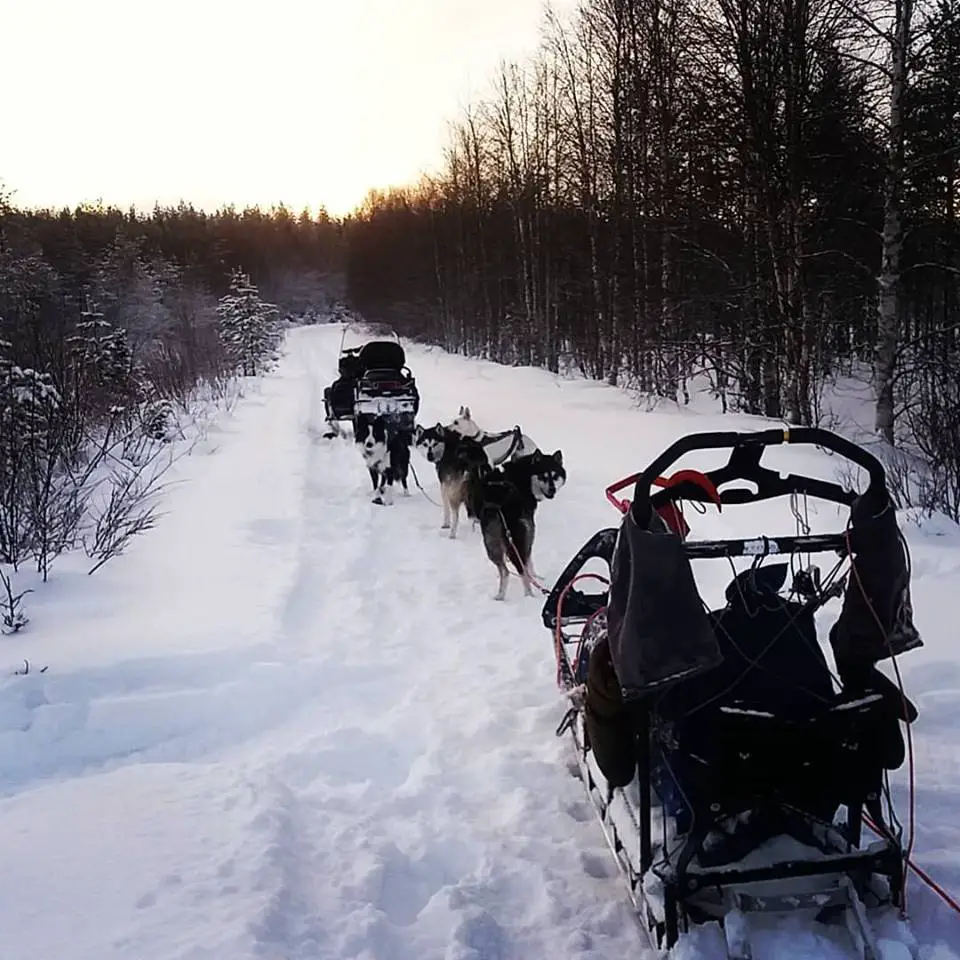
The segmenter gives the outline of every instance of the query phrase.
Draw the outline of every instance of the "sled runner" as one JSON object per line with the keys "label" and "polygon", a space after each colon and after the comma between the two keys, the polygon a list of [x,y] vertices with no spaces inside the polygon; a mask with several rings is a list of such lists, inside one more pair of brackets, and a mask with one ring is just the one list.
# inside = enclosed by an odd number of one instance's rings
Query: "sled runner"
{"label": "sled runner", "polygon": [[[359,415],[386,417],[396,428],[412,434],[420,401],[415,379],[406,365],[405,353],[395,333],[382,325],[350,325],[344,330],[338,363],[339,376],[324,392],[325,415],[328,426],[327,437],[337,436],[340,432],[339,422],[348,420],[353,424]],[[371,332],[376,339],[369,339]]]}
{"label": "sled runner", "polygon": [[[813,930],[867,960],[881,959],[877,924],[886,924],[885,937],[899,938],[896,911],[903,897],[905,856],[885,777],[906,760],[905,729],[918,715],[912,703],[876,666],[922,644],[912,621],[906,553],[880,463],[860,447],[824,429],[695,434],[679,439],[642,472],[607,489],[608,498],[624,513],[620,527],[600,530],[572,558],[546,600],[541,617],[554,638],[559,683],[572,702],[557,735],[571,734],[578,768],[640,920],[655,949],[667,950],[692,928],[718,920],[729,957],[745,960],[753,955],[752,937],[785,913],[808,915]],[[796,535],[692,542],[679,503],[715,504],[720,510],[788,496],[801,529]],[[817,445],[864,469],[870,481],[862,494],[809,476],[785,475],[760,464],[765,449],[785,443]],[[723,607],[706,611],[693,575],[691,560],[753,558],[728,584]],[[845,528],[833,534],[810,535],[797,508],[800,497],[830,501],[850,510]],[[694,450],[730,450],[728,463],[708,472],[685,471],[665,479],[661,475],[682,456]],[[829,635],[835,671],[818,641],[814,614],[834,599],[842,606]],[[832,553],[840,560],[828,574],[796,563],[799,556]],[[633,483],[633,502],[621,501],[614,494]],[[866,817],[877,835],[871,840],[861,828]],[[603,573],[583,572],[599,560]]]}

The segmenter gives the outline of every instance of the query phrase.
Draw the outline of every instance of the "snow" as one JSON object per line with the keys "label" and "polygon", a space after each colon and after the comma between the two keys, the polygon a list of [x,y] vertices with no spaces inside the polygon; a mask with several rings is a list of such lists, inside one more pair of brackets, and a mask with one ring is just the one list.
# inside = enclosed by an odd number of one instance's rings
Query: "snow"
{"label": "snow", "polygon": [[[372,505],[361,457],[346,440],[322,441],[322,388],[335,376],[339,326],[311,326],[290,331],[278,371],[247,385],[245,397],[210,429],[205,443],[180,464],[159,525],[91,577],[65,560],[26,602],[32,623],[0,646],[0,781],[0,905],[4,960],[245,960],[421,960],[525,960],[544,957],[621,960],[647,955],[617,873],[579,784],[566,772],[567,744],[553,735],[563,711],[539,600],[525,598],[515,578],[502,605],[492,601],[498,579],[469,523],[452,542],[444,536],[434,470],[414,453],[414,466],[432,503],[416,489],[389,509]],[[523,368],[506,368],[408,344],[408,361],[423,395],[420,423],[447,422],[467,403],[481,427],[495,432],[518,424],[546,450],[562,449],[569,479],[557,499],[539,510],[534,565],[548,584],[595,529],[618,523],[602,487],[636,470],[685,431],[767,427],[761,419],[719,414],[705,397],[688,408],[645,409],[618,389]],[[915,859],[949,889],[960,890],[960,754],[955,733],[960,716],[960,664],[953,603],[960,574],[960,531],[944,521],[920,524],[903,517],[914,566],[913,599],[925,647],[904,657],[900,668],[922,714],[915,728],[918,785]],[[697,538],[795,533],[790,507],[776,503],[687,516]],[[909,905],[924,960],[957,960],[960,922],[913,878]],[[769,463],[832,477],[837,461],[815,452],[785,447]],[[706,599],[719,600],[731,572],[721,561],[695,566]],[[683,945],[677,956],[713,959],[718,946],[707,930]],[[814,532],[836,528],[837,512],[824,508],[808,517]],[[800,938],[769,955],[811,957],[817,950]],[[904,817],[906,770],[893,778]],[[686,458],[679,466],[705,464],[703,455]]]}

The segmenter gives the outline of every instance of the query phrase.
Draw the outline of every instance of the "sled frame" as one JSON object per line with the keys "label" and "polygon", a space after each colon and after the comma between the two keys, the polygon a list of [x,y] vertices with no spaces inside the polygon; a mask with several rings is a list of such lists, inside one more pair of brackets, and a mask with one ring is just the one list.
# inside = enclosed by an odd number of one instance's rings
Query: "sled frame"
{"label": "sled frame", "polygon": [[[710,869],[693,865],[679,874],[654,870],[653,817],[655,813],[652,780],[638,771],[649,770],[649,737],[638,731],[637,807],[621,788],[610,788],[591,768],[582,712],[578,710],[561,725],[560,734],[568,729],[575,754],[576,767],[607,844],[624,881],[633,910],[652,949],[665,954],[694,923],[716,919],[723,926],[729,960],[753,960],[748,937],[736,919],[747,913],[780,913],[813,909],[840,913],[860,960],[880,960],[880,951],[864,900],[872,900],[875,908],[898,903],[903,888],[904,870],[902,849],[890,839],[880,839],[865,849],[855,849],[844,829],[805,817],[823,855],[813,860],[797,859],[754,868],[726,865]],[[630,844],[612,814],[614,800],[619,797],[637,834],[640,862],[635,864],[627,852]],[[652,873],[662,882],[662,910],[658,912],[644,891],[644,879]],[[565,647],[577,641],[568,637],[564,643],[563,684],[570,693],[577,686]],[[706,909],[695,902],[697,892],[720,890],[721,894],[715,909]],[[782,890],[757,894],[752,888],[761,883],[776,883]],[[860,806],[848,810],[849,818],[859,825]],[[791,887],[791,881],[820,880],[815,888],[803,882]]]}
{"label": "sled frame", "polygon": [[[904,854],[899,844],[887,836],[860,850],[862,817],[867,797],[848,797],[846,822],[841,826],[823,823],[797,811],[796,816],[823,855],[814,860],[796,859],[754,868],[725,865],[707,869],[693,862],[679,872],[654,870],[653,787],[650,775],[650,717],[646,714],[637,735],[638,802],[635,806],[619,787],[611,789],[591,767],[581,706],[573,706],[556,732],[570,732],[576,756],[577,770],[619,870],[625,880],[629,899],[653,950],[668,951],[692,923],[718,919],[723,924],[730,960],[751,960],[749,941],[733,934],[742,924],[732,923],[728,933],[725,917],[738,918],[746,913],[791,911],[816,906],[824,910],[841,911],[859,958],[873,960],[879,957],[875,936],[865,910],[864,899],[872,899],[874,907],[901,903],[904,880]],[[578,551],[556,582],[543,607],[542,622],[558,639],[558,683],[573,700],[581,682],[569,653],[580,646],[582,630],[606,603],[606,596],[576,596],[577,614],[564,617],[558,609],[558,600],[590,559],[611,560],[618,529],[601,529]],[[844,533],[790,537],[690,542],[684,545],[691,558],[763,557],[797,552],[846,554],[850,546]],[[628,854],[629,842],[611,814],[612,804],[619,794],[637,835],[639,854],[635,863]],[[652,872],[662,884],[662,911],[658,914],[644,891],[644,880]],[[723,891],[718,903],[702,905],[698,896],[712,890]],[[755,895],[756,885],[775,883],[784,891]],[[821,882],[811,889],[812,879]]]}

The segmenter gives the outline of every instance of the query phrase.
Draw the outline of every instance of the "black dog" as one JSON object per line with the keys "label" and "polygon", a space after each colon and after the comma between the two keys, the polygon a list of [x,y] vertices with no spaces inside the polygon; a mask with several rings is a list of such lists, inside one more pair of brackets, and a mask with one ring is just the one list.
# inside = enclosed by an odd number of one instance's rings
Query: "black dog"
{"label": "black dog", "polygon": [[538,504],[544,499],[553,499],[565,483],[566,477],[561,450],[546,455],[540,451],[513,460],[495,469],[486,464],[472,468],[468,482],[467,515],[479,521],[487,556],[499,572],[499,587],[495,599],[504,600],[509,577],[508,560],[521,577],[526,596],[532,595],[530,563],[535,535],[535,515]]}
{"label": "black dog", "polygon": [[410,463],[410,448],[412,437],[409,432],[395,429],[384,416],[359,415],[355,420],[354,431],[355,441],[360,448],[372,481],[374,493],[373,503],[390,505],[393,500],[393,483],[398,482],[402,485],[405,495],[409,495],[408,482]]}

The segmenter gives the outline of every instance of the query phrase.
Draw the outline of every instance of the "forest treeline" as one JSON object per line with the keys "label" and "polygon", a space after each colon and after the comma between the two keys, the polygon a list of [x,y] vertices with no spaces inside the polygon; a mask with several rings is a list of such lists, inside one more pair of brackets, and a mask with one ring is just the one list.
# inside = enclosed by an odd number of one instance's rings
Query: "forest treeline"
{"label": "forest treeline", "polygon": [[[957,206],[960,157],[960,0],[586,0],[566,22],[546,10],[540,52],[528,62],[503,65],[484,96],[454,122],[441,171],[406,188],[375,192],[345,221],[278,208],[201,212],[186,204],[145,214],[97,205],[57,211],[19,209],[0,191],[0,394],[18,399],[0,409],[21,419],[0,424],[0,503],[11,504],[0,524],[0,564],[18,550],[46,557],[58,535],[47,522],[54,481],[122,436],[161,437],[171,403],[185,410],[198,391],[223,395],[232,378],[268,364],[283,319],[322,317],[343,298],[369,319],[390,321],[402,334],[501,362],[566,369],[683,403],[706,383],[725,407],[806,424],[824,422],[824,398],[838,377],[868,378],[876,399],[876,431],[904,451],[895,468],[901,501],[960,514],[960,241]],[[24,468],[14,436],[29,438],[33,466]]]}
{"label": "forest treeline", "polygon": [[19,209],[0,193],[0,632],[21,630],[27,620],[12,576],[29,562],[43,578],[60,555],[82,549],[94,570],[123,550],[128,540],[152,525],[162,480],[173,460],[189,446],[174,440],[191,440],[210,405],[230,405],[236,399],[240,377],[259,375],[276,357],[286,320],[327,319],[343,299],[343,225],[324,216],[294,215],[285,209],[203,212],[186,205],[145,214],[96,205],[56,211]]}
{"label": "forest treeline", "polygon": [[503,65],[485,97],[472,104],[454,125],[441,171],[406,189],[374,192],[347,225],[347,283],[352,304],[368,315],[389,321],[406,334],[502,362],[578,368],[583,374],[684,402],[695,377],[706,378],[725,406],[805,425],[822,421],[824,390],[841,375],[869,376],[876,396],[876,432],[910,447],[922,460],[954,517],[960,514],[960,234],[957,217],[960,153],[960,1],[949,0],[712,0],[586,0],[570,21],[546,13],[542,46],[531,62]]}

